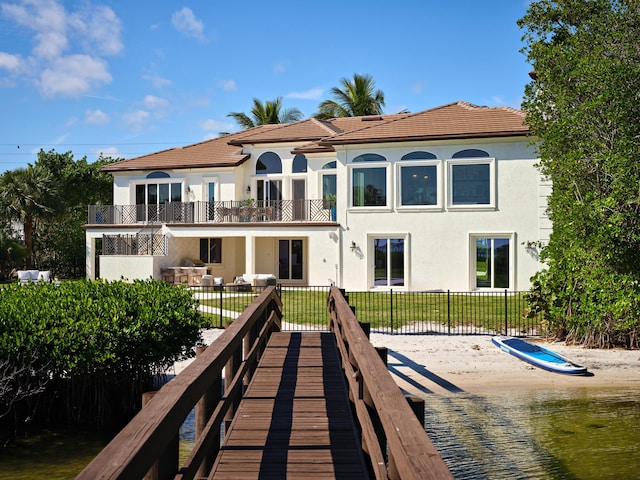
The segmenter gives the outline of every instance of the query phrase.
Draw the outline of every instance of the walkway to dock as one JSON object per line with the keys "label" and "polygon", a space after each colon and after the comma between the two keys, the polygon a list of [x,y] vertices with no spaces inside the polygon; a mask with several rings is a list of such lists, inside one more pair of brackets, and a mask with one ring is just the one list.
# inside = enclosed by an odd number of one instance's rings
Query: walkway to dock
{"label": "walkway to dock", "polygon": [[281,332],[272,334],[267,347],[233,421],[209,478],[218,480],[306,478],[321,479],[362,479],[369,478],[363,457],[356,427],[351,411],[345,383],[334,335],[329,332]]}

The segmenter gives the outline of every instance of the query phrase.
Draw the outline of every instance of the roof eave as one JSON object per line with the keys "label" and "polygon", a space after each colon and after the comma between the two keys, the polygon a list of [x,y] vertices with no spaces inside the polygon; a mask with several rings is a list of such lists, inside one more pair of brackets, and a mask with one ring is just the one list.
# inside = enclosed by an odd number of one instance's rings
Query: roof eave
{"label": "roof eave", "polygon": [[198,168],[225,167],[233,167],[238,166],[247,161],[250,157],[250,155],[246,155],[237,161],[232,161],[206,165],[201,163],[185,164],[186,163],[159,165],[160,164],[145,166],[146,167],[135,166],[131,167],[127,166],[118,168],[113,167],[118,164],[105,165],[99,171],[108,173],[130,171],[144,171],[162,169],[175,169]]}
{"label": "roof eave", "polygon": [[388,143],[414,141],[444,140],[451,139],[476,138],[511,137],[527,136],[531,133],[528,130],[526,131],[483,132],[474,133],[434,135],[424,136],[425,135],[411,136],[392,137],[346,140],[342,141],[338,139],[332,139],[330,138],[319,141],[319,144],[323,146],[374,143]]}

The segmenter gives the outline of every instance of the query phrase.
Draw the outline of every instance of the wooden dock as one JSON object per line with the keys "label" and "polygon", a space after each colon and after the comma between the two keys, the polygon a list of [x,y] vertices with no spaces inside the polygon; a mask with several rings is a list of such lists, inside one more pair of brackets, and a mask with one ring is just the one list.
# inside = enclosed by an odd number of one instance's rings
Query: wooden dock
{"label": "wooden dock", "polygon": [[[78,476],[78,480],[126,480],[143,478],[148,480],[253,479],[300,479],[453,480],[452,475],[427,435],[422,420],[418,419],[361,327],[342,292],[331,286],[328,302],[328,331],[281,332],[282,304],[272,285],[256,298],[231,325],[186,368],[151,397],[147,404],[113,439]],[[185,460],[179,461],[178,433],[183,422],[195,408],[196,442]]]}
{"label": "wooden dock", "polygon": [[344,377],[334,335],[329,332],[279,332],[272,335],[252,380],[243,398],[209,477],[216,480],[263,479],[369,479],[356,427],[351,411]]}

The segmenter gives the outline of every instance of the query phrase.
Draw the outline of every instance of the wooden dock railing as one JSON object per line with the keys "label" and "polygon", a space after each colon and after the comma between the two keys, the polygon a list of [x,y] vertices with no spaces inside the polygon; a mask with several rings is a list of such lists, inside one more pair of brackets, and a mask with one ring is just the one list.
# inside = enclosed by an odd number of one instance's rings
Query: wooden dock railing
{"label": "wooden dock railing", "polygon": [[369,458],[373,476],[377,479],[408,480],[453,479],[452,475],[426,433],[423,424],[419,421],[399,388],[389,373],[378,353],[357,321],[354,313],[340,290],[333,286],[329,293],[328,305],[330,316],[330,330],[335,333],[349,390],[350,399],[353,403],[362,438],[362,449]]}
{"label": "wooden dock railing", "polygon": [[[220,434],[222,423],[230,422],[240,401],[244,385],[250,381],[270,334],[280,330],[282,305],[274,287],[268,287],[222,334],[217,341],[203,351],[196,362],[191,363],[186,369],[161,388],[148,403],[76,478],[83,480],[108,479],[135,479],[139,478],[188,480],[207,473],[213,464],[220,446]],[[194,407],[196,408],[196,444],[182,467],[178,471],[178,432],[185,419]],[[224,368],[227,384],[223,385],[222,374]]]}

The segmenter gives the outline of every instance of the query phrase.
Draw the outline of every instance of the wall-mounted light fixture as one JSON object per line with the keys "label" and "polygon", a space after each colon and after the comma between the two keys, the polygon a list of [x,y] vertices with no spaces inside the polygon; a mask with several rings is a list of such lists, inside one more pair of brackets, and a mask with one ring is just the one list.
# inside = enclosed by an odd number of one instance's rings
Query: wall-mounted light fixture
{"label": "wall-mounted light fixture", "polygon": [[249,184],[246,189],[246,193],[249,194],[251,193],[251,188]]}
{"label": "wall-mounted light fixture", "polygon": [[358,248],[357,244],[353,241],[351,243],[350,249],[353,251],[357,249]]}

